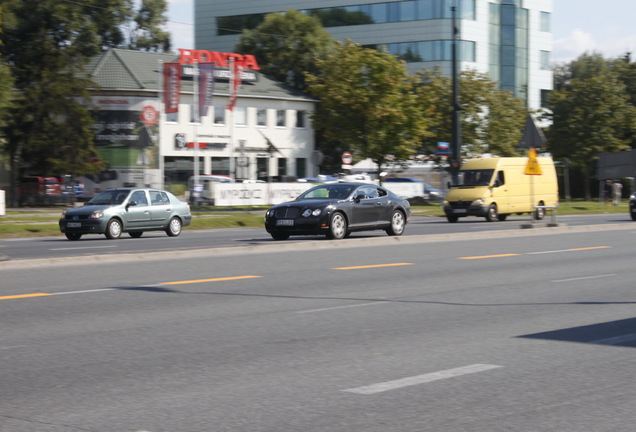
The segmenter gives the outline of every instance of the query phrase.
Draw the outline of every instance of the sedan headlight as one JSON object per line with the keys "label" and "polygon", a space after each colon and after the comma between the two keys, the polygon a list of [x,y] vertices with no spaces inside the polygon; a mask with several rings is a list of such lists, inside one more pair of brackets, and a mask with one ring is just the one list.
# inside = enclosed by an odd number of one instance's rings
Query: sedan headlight
{"label": "sedan headlight", "polygon": [[103,217],[103,212],[101,211],[94,211],[90,216],[91,219],[99,219]]}
{"label": "sedan headlight", "polygon": [[309,209],[305,209],[302,213],[301,215],[304,217],[314,216],[318,216],[321,214],[322,210],[320,209],[313,209],[315,210]]}

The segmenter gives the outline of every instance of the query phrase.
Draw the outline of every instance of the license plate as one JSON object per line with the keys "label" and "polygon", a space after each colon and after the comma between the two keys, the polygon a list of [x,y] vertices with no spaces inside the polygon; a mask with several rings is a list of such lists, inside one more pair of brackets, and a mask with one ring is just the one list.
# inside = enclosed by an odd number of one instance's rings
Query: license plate
{"label": "license plate", "polygon": [[468,211],[465,209],[453,209],[453,213],[465,213]]}
{"label": "license plate", "polygon": [[293,226],[294,224],[294,220],[292,219],[280,219],[276,221],[276,225],[279,226]]}
{"label": "license plate", "polygon": [[81,226],[81,222],[68,222],[67,224],[67,228],[80,228]]}

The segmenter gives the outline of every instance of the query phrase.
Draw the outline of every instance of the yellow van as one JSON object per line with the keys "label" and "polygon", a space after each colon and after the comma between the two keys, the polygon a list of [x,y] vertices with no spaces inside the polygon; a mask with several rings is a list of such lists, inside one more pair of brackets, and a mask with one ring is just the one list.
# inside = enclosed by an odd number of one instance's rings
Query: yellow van
{"label": "yellow van", "polygon": [[[528,170],[528,157],[493,157],[468,160],[462,166],[459,172],[457,184],[452,184],[444,202],[444,211],[448,221],[452,223],[457,222],[458,218],[468,216],[478,216],[485,217],[487,221],[503,221],[511,214],[534,213],[535,219],[544,219],[545,207],[558,206],[558,186],[556,172],[552,158],[548,157],[537,157],[538,169],[535,164]],[[539,170],[541,175],[530,175],[525,172],[538,172]]]}

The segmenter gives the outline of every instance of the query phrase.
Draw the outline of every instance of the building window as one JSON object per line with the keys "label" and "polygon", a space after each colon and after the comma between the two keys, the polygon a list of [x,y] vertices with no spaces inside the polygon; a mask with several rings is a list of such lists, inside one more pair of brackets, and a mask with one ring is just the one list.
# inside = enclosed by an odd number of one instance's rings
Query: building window
{"label": "building window", "polygon": [[550,32],[551,24],[551,14],[547,12],[540,12],[540,31],[545,32]]}
{"label": "building window", "polygon": [[237,125],[242,126],[246,126],[247,124],[246,108],[244,107],[235,107],[234,110],[234,124]]}
{"label": "building window", "polygon": [[283,176],[287,176],[287,159],[285,158],[278,158],[277,161],[277,168],[278,172],[277,173],[279,177],[280,175],[280,182],[284,181]]}
{"label": "building window", "polygon": [[284,127],[286,126],[285,117],[286,111],[284,110],[276,110],[276,126],[279,127]]}
{"label": "building window", "polygon": [[211,173],[218,175],[230,175],[230,162],[229,158],[225,157],[211,157]]}
{"label": "building window", "polygon": [[257,126],[267,126],[267,109],[262,108],[258,108],[260,109],[257,109],[256,116]]}
{"label": "building window", "polygon": [[540,54],[540,68],[543,70],[550,70],[550,52],[548,51],[541,51]]}
{"label": "building window", "polygon": [[301,178],[307,177],[306,171],[307,163],[307,159],[305,158],[296,158],[296,177]]}
{"label": "building window", "polygon": [[178,122],[178,112],[174,112],[176,113],[167,113],[166,116],[166,122]]}
{"label": "building window", "polygon": [[298,128],[305,128],[306,126],[306,112],[301,110],[297,110],[299,111],[296,111],[296,123],[295,127]]}
{"label": "building window", "polygon": [[192,104],[190,106],[189,104],[190,112],[190,123],[194,123],[201,124],[201,118],[198,112],[198,108],[196,105]]}
{"label": "building window", "polygon": [[548,107],[549,99],[551,92],[551,90],[546,90],[542,89],[541,92],[541,106],[542,108],[546,108]]}
{"label": "building window", "polygon": [[223,106],[214,106],[214,124],[217,125],[225,125],[225,107]]}
{"label": "building window", "polygon": [[[467,20],[476,20],[476,0],[460,0],[459,3],[454,3],[458,0],[406,0],[404,1],[397,1],[311,9],[302,10],[302,12],[312,16],[318,18],[324,27],[330,27],[364,25],[379,23],[451,18],[451,6],[458,4],[459,10],[459,18]],[[254,29],[262,23],[266,14],[260,13],[256,14],[217,17],[217,35],[234,35],[244,29]]]}
{"label": "building window", "polygon": [[269,158],[257,158],[257,179],[267,181],[269,180]]}

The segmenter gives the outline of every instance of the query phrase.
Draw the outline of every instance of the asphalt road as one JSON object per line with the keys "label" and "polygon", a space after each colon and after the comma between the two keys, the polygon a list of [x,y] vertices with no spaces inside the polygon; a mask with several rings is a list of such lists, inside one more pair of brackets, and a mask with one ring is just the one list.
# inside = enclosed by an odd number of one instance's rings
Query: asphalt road
{"label": "asphalt road", "polygon": [[[177,256],[184,251],[197,249],[239,247],[254,245],[268,245],[275,243],[263,228],[238,228],[234,229],[199,230],[184,230],[180,236],[175,238],[169,237],[162,232],[145,232],[142,238],[134,239],[125,234],[119,240],[108,240],[102,235],[86,235],[79,241],[69,241],[61,234],[57,236],[17,239],[0,239],[0,254],[10,260],[49,258],[96,255],[108,255],[125,253],[138,254],[161,251],[172,252]],[[493,231],[518,230],[523,226],[532,225],[529,216],[511,216],[507,221],[490,223],[481,218],[462,218],[458,223],[450,224],[442,217],[413,216],[406,229],[404,236],[440,235],[461,233],[468,234]],[[555,222],[562,225],[571,227],[595,225],[610,226],[633,223],[627,213],[623,214],[602,214],[579,216],[559,216]],[[354,239],[387,237],[383,231],[352,233]],[[305,243],[309,240],[317,240],[328,241],[323,237],[293,237],[286,242],[296,242]],[[543,222],[553,222],[548,216]]]}
{"label": "asphalt road", "polygon": [[382,432],[625,431],[633,429],[636,388],[633,371],[636,336],[635,301],[633,284],[634,226],[600,230],[524,230],[419,237],[370,237],[337,242],[311,241],[211,250],[205,253],[122,260],[115,256],[99,261],[79,258],[65,263],[0,267],[0,431],[5,432],[140,432]]}

